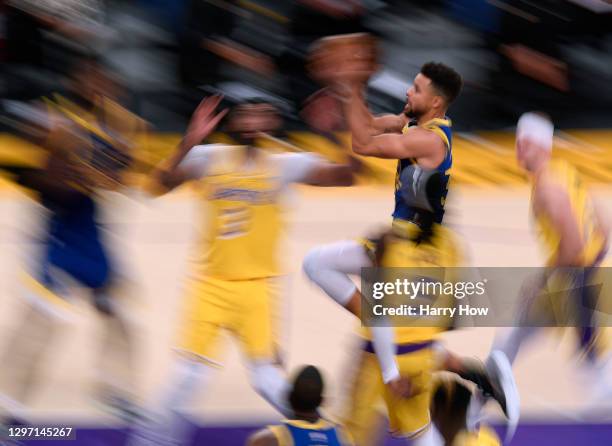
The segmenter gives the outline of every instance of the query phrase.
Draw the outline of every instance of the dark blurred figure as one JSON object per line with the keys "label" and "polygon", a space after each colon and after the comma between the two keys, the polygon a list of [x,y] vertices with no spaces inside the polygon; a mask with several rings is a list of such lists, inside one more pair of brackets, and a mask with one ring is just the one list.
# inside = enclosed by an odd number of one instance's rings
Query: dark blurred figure
{"label": "dark blurred figure", "polygon": [[180,109],[181,115],[188,116],[199,101],[202,93],[201,86],[218,86],[223,82],[233,82],[237,85],[244,86],[273,76],[276,69],[272,60],[268,55],[254,48],[251,41],[243,39],[239,41],[235,36],[244,24],[245,17],[249,16],[239,0],[186,0],[184,22],[184,26],[178,30],[179,77],[183,87]]}
{"label": "dark blurred figure", "polygon": [[104,28],[100,25],[104,15],[103,2],[99,0],[86,0],[77,2],[70,0],[12,0],[5,2],[6,38],[6,60],[4,66],[4,72],[7,84],[7,98],[31,100],[58,87],[56,74],[64,74],[80,56],[83,50],[95,45],[104,35]]}
{"label": "dark blurred figure", "polygon": [[187,0],[184,31],[180,35],[180,47],[179,51],[181,80],[188,85],[213,84],[222,79],[220,70],[223,59],[218,55],[207,50],[204,46],[204,42],[214,37],[228,37],[235,24],[235,19],[228,7],[236,7],[233,0],[218,2],[212,2],[205,0]]}
{"label": "dark blurred figure", "polygon": [[232,32],[243,12],[238,0],[189,0],[186,8],[185,29],[179,37],[180,43],[180,72],[182,81],[187,85],[196,86],[207,84],[212,85],[227,79],[227,74],[222,70],[225,64],[234,64],[263,75],[270,75],[274,69],[270,59],[265,55],[251,48],[232,39]]}
{"label": "dark blurred figure", "polygon": [[279,61],[280,70],[286,77],[288,85],[288,97],[294,104],[296,109],[300,109],[306,100],[323,86],[313,80],[307,66],[307,55],[313,43],[323,37],[333,35],[360,32],[365,30],[363,20],[367,11],[365,6],[361,0],[347,0],[342,2],[330,0],[297,0],[291,14],[289,28],[289,37],[286,48]]}
{"label": "dark blurred figure", "polygon": [[[447,10],[452,17],[482,34],[484,46],[496,56],[495,65],[489,68],[489,84],[480,86],[488,91],[488,107],[497,114],[501,111],[514,121],[518,114],[534,108],[544,110],[559,118],[565,118],[563,125],[575,125],[575,102],[580,100],[584,113],[601,107],[612,99],[607,93],[607,75],[584,63],[589,57],[596,58],[598,52],[604,57],[606,35],[610,32],[612,6],[600,0],[573,0],[569,1],[547,0],[533,2],[522,0],[508,0],[497,2],[481,0],[446,0]],[[589,53],[584,61],[572,58],[568,49],[577,45],[586,45]]]}
{"label": "dark blurred figure", "polygon": [[481,404],[478,398],[468,386],[465,381],[460,381],[454,375],[439,377],[433,386],[431,409],[431,417],[442,438],[444,446],[500,446],[501,442],[494,430],[484,424],[477,427],[472,425],[472,417],[479,414]]}
{"label": "dark blurred figure", "polygon": [[4,386],[15,404],[28,401],[38,388],[41,360],[64,327],[65,322],[74,317],[69,300],[74,283],[86,290],[101,320],[102,330],[98,369],[100,378],[98,384],[99,396],[123,416],[131,416],[134,408],[128,399],[134,385],[132,373],[133,348],[130,330],[119,297],[127,284],[121,270],[111,260],[102,227],[99,222],[99,189],[115,189],[121,186],[125,169],[130,165],[132,154],[132,137],[143,129],[143,123],[115,101],[119,87],[117,80],[93,58],[81,58],[70,78],[69,91],[65,96],[57,95],[29,108],[15,108],[29,130],[29,138],[47,150],[47,156],[41,168],[0,166],[13,175],[16,182],[35,192],[47,215],[41,236],[42,248],[30,261],[29,272],[25,274],[22,294],[27,304],[25,315],[13,334],[2,357]]}

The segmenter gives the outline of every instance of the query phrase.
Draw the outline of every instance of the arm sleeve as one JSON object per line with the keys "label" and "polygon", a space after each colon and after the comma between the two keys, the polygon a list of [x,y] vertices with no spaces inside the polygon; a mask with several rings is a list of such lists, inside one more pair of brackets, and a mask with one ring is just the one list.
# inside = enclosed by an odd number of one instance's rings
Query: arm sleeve
{"label": "arm sleeve", "polygon": [[185,171],[186,175],[189,179],[199,179],[207,175],[211,170],[211,164],[215,158],[214,154],[220,149],[215,145],[200,145],[198,146],[194,146],[180,163],[179,168]]}
{"label": "arm sleeve", "polygon": [[305,182],[305,181],[313,170],[319,166],[327,162],[318,154],[304,152],[306,153],[286,153],[274,155],[281,171],[281,182],[284,187],[292,183],[296,183]]}

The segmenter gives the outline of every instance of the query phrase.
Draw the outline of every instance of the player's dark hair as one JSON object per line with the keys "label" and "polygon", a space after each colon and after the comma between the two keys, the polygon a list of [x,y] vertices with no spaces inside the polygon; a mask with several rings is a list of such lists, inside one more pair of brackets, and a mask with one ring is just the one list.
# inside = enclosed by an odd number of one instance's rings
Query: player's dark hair
{"label": "player's dark hair", "polygon": [[472,394],[468,387],[454,379],[447,382],[440,383],[434,390],[432,401],[435,409],[440,413],[446,414],[447,416],[466,417],[468,406],[472,398]]}
{"label": "player's dark hair", "polygon": [[242,99],[239,101],[233,102],[229,101],[229,105],[231,108],[229,113],[228,113],[223,121],[226,123],[231,121],[235,117],[241,113],[243,113],[247,107],[252,106],[264,105],[268,105],[271,107],[271,111],[277,109],[276,105],[270,100],[263,97],[251,97],[249,98]]}
{"label": "player's dark hair", "polygon": [[466,429],[467,425],[467,413],[472,394],[469,388],[455,378],[442,378],[434,387],[432,395],[431,413],[432,419],[444,439],[445,444],[455,444],[455,440],[458,434]]}
{"label": "player's dark hair", "polygon": [[463,83],[462,77],[452,68],[442,63],[428,62],[421,67],[420,73],[431,80],[434,87],[445,99],[448,104],[452,103],[456,98],[462,89]]}
{"label": "player's dark hair", "polygon": [[311,412],[316,411],[323,399],[323,394],[324,386],[323,379],[318,369],[311,365],[307,365],[300,370],[293,382],[293,386],[289,395],[289,402],[294,411],[299,412]]}

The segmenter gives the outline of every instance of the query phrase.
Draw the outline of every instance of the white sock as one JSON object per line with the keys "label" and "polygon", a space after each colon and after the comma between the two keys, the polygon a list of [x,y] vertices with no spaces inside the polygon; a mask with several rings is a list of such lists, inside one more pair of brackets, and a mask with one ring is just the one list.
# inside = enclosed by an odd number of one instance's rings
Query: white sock
{"label": "white sock", "polygon": [[193,400],[197,393],[203,388],[210,377],[214,369],[209,365],[201,361],[181,358],[174,362],[171,372],[170,379],[171,386],[167,389],[162,401],[164,406],[174,411],[181,411],[186,409]]}
{"label": "white sock", "polygon": [[394,334],[393,327],[371,327],[370,330],[372,334],[372,341],[381,369],[384,383],[387,383],[399,377],[399,369],[396,360],[396,345],[394,339]]}
{"label": "white sock", "polygon": [[212,367],[200,361],[182,358],[178,358],[174,363],[171,369],[168,386],[163,393],[159,405],[155,407],[151,420],[136,427],[133,434],[128,442],[128,446],[171,445],[184,445],[187,441],[188,433],[181,413],[192,403],[194,398],[209,379],[213,370]]}
{"label": "white sock", "polygon": [[251,383],[255,391],[284,416],[289,417],[293,415],[288,402],[288,397],[289,385],[282,370],[277,366],[270,363],[259,363],[255,362],[250,365],[251,379]]}

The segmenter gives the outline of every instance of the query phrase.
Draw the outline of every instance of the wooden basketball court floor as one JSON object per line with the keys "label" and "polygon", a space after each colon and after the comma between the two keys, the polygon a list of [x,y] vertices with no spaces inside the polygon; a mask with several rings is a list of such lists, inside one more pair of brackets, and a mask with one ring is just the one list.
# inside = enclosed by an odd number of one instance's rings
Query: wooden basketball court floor
{"label": "wooden basketball court floor", "polygon": [[[296,188],[288,198],[288,229],[283,251],[287,273],[284,297],[283,342],[290,370],[301,364],[312,363],[323,368],[328,385],[327,408],[330,413],[338,413],[350,373],[355,347],[354,328],[358,323],[333,304],[307,281],[301,270],[301,260],[308,249],[318,244],[361,236],[390,223],[392,193],[389,187],[362,187],[347,189]],[[197,203],[188,191],[179,192],[153,200],[137,192],[126,196],[112,194],[106,198],[102,217],[115,255],[133,284],[129,307],[136,329],[139,357],[135,393],[145,402],[152,402],[166,380],[171,353],[172,340],[177,327],[183,280],[188,270],[187,258],[199,221]],[[447,221],[461,234],[473,266],[539,266],[542,262],[528,217],[529,190],[523,187],[482,189],[462,187],[452,197]],[[93,380],[98,330],[94,311],[82,300],[74,306],[74,320],[67,335],[57,340],[45,361],[45,379],[31,404],[31,416],[46,420],[67,419],[94,422],[106,419],[89,397]],[[519,358],[515,366],[524,419],[546,419],[571,422],[581,420],[578,414],[585,407],[588,380],[573,359],[573,339],[559,331],[549,331],[538,338]],[[23,195],[9,188],[4,188],[0,200],[0,338],[2,345],[18,320],[23,307],[19,290],[19,271],[33,256],[41,209]],[[223,368],[217,371],[208,387],[200,393],[193,407],[193,418],[210,424],[253,423],[277,418],[275,412],[252,391],[236,344],[227,339]],[[452,332],[444,336],[445,344],[455,352],[484,358],[490,349],[495,329],[477,328]],[[612,189],[598,188],[596,194],[612,216]]]}

